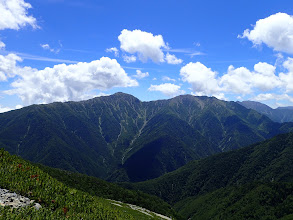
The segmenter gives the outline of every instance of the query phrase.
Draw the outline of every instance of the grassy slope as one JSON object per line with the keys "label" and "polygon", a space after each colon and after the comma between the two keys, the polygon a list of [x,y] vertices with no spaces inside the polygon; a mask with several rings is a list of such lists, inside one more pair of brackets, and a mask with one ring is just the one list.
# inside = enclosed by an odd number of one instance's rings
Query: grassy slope
{"label": "grassy slope", "polygon": [[122,207],[111,204],[111,201],[91,195],[87,193],[67,186],[61,182],[53,178],[48,174],[30,163],[18,157],[9,155],[7,152],[2,149],[0,151],[0,187],[4,188],[30,198],[40,203],[43,207],[39,210],[36,210],[32,207],[28,207],[20,209],[11,209],[8,207],[0,207],[0,219],[66,219],[68,218],[73,219],[152,219],[151,217],[129,208],[125,206]]}
{"label": "grassy slope", "polygon": [[39,164],[36,165],[51,176],[61,182],[68,186],[88,193],[94,196],[105,198],[132,204],[143,207],[154,212],[162,214],[166,216],[171,216],[179,218],[175,212],[170,205],[158,197],[154,196],[138,191],[134,191],[125,189],[115,184],[107,182],[98,178],[85,175],[85,174],[74,173],[54,168],[49,167]]}

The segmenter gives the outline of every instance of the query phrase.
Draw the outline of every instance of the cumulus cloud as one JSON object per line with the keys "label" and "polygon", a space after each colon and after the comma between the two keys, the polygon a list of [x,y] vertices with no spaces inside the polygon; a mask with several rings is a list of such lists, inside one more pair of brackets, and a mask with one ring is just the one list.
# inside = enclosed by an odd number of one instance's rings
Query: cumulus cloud
{"label": "cumulus cloud", "polygon": [[221,89],[218,84],[217,76],[217,72],[213,71],[209,68],[206,67],[206,66],[199,62],[193,63],[191,62],[180,69],[180,77],[181,75],[183,81],[186,82],[190,83],[192,87],[194,92],[200,92],[204,94],[204,95],[208,95],[217,93],[222,90]]}
{"label": "cumulus cloud", "polygon": [[256,89],[263,91],[268,91],[277,87],[280,87],[282,84],[279,78],[275,74],[275,66],[266,63],[260,62],[254,65],[254,71],[251,71],[244,67],[240,67],[235,69],[233,66],[229,66],[227,73],[220,78],[220,85],[222,85],[224,90],[244,95],[252,93]]}
{"label": "cumulus cloud", "polygon": [[140,70],[136,70],[136,75],[132,76],[139,79],[141,79],[149,76],[149,73],[147,72],[144,73]]}
{"label": "cumulus cloud", "polygon": [[167,76],[163,76],[162,79],[164,81],[171,81],[175,82],[176,80],[171,78]]}
{"label": "cumulus cloud", "polygon": [[136,62],[136,58],[137,60],[136,56],[132,55],[131,56],[123,55],[123,60],[128,63]]}
{"label": "cumulus cloud", "polygon": [[114,53],[115,57],[119,57],[119,50],[115,47],[111,47],[113,48],[108,48],[107,47],[106,52],[109,52]]}
{"label": "cumulus cloud", "polygon": [[255,46],[260,45],[263,43],[269,47],[274,49],[275,51],[279,51],[293,54],[293,17],[285,13],[277,13],[266,18],[258,20],[254,26],[253,30],[246,29],[241,36],[237,36],[241,38],[246,38],[250,40]]}
{"label": "cumulus cloud", "polygon": [[33,27],[34,28],[38,28],[36,20],[33,16],[28,15],[28,9],[32,8],[32,6],[28,3],[23,0],[1,0],[0,3],[0,30],[9,29],[19,30],[21,28],[27,25],[29,25]]}
{"label": "cumulus cloud", "polygon": [[[196,63],[190,63],[180,69],[180,74],[183,81],[190,83],[194,94],[199,95],[206,95],[218,97],[223,97],[224,93],[227,93],[244,96],[248,94],[252,94],[256,92],[265,92],[277,89],[286,88],[286,91],[293,91],[293,71],[289,71],[286,73],[280,73],[278,77],[276,74],[276,67],[264,62],[260,62],[254,65],[254,70],[252,71],[244,67],[235,68],[233,65],[229,66],[227,72],[220,76],[214,71],[202,64],[198,62]],[[284,63],[284,67],[288,69],[293,68],[293,59],[289,59]]]}
{"label": "cumulus cloud", "polygon": [[289,94],[278,94],[270,93],[267,93],[263,94],[259,94],[251,99],[254,101],[260,101],[277,100],[285,100],[290,102],[293,103],[293,97],[288,95]]}
{"label": "cumulus cloud", "polygon": [[115,59],[111,59],[107,57],[103,57],[99,60],[96,60],[89,63],[81,62],[76,64],[66,65],[64,64],[56,65],[52,68],[48,67],[42,70],[33,69],[29,67],[19,68],[17,72],[18,76],[16,80],[11,83],[12,89],[5,92],[11,95],[15,94],[19,96],[25,104],[42,103],[48,103],[56,101],[79,100],[92,97],[91,92],[96,89],[104,91],[116,87],[127,87],[138,86],[138,81],[131,79],[120,65]]}
{"label": "cumulus cloud", "polygon": [[158,63],[160,62],[164,62],[164,54],[162,50],[164,48],[168,48],[163,39],[162,35],[153,35],[152,33],[146,32],[140,30],[136,30],[130,31],[126,29],[124,29],[118,37],[118,39],[121,43],[120,48],[124,51],[131,54],[136,54],[138,57],[142,62],[146,62],[150,59],[154,62]]}
{"label": "cumulus cloud", "polygon": [[173,97],[179,95],[185,94],[185,92],[184,90],[180,90],[181,87],[178,85],[173,84],[169,83],[163,83],[165,84],[155,85],[151,85],[148,90],[151,91],[158,91],[169,97]]}
{"label": "cumulus cloud", "polygon": [[292,58],[289,58],[283,63],[283,67],[289,71],[286,73],[281,73],[280,72],[279,77],[282,83],[282,85],[285,90],[285,92],[293,92],[293,60]]}
{"label": "cumulus cloud", "polygon": [[[29,25],[33,27],[34,28],[38,28],[36,20],[33,16],[28,15],[28,11],[31,7],[31,5],[23,0],[0,0],[0,30],[9,29],[18,30],[23,27]],[[6,45],[0,39],[0,50],[5,48]]]}
{"label": "cumulus cloud", "polygon": [[167,53],[165,58],[168,64],[180,64],[184,61],[182,59],[178,59],[175,55],[170,55],[172,54]]}
{"label": "cumulus cloud", "polygon": [[18,72],[20,68],[18,67],[17,66],[17,62],[19,62],[23,60],[18,56],[14,54],[9,54],[5,56],[1,55],[0,56],[0,81],[7,81],[8,79],[9,78],[14,77]]}
{"label": "cumulus cloud", "polygon": [[223,75],[221,79],[219,79],[220,83],[224,88],[225,91],[229,91],[233,93],[242,94],[248,94],[252,92],[252,86],[250,82],[252,77],[252,74],[247,68],[243,67],[237,68],[235,69],[231,64],[228,69],[227,74]]}

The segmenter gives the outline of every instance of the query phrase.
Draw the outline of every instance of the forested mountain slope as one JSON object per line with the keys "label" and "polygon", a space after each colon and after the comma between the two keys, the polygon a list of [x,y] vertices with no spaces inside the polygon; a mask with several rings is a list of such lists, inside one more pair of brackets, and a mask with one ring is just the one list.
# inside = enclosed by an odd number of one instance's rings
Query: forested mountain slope
{"label": "forested mountain slope", "polygon": [[293,203],[293,133],[277,135],[272,139],[237,150],[216,155],[190,163],[177,170],[155,179],[144,182],[132,184],[127,187],[138,189],[159,196],[170,203],[175,205],[176,210],[186,217],[191,217],[195,219],[278,219],[290,215],[287,219],[292,218],[293,211],[292,207]]}
{"label": "forested mountain slope", "polygon": [[161,100],[149,102],[143,102],[132,96],[121,92],[110,96],[100,97],[85,101],[78,102],[56,103],[44,105],[33,105],[21,109],[0,114],[0,144],[11,153],[19,155],[26,159],[50,166],[88,174],[113,181],[139,181],[154,178],[183,166],[191,160],[203,158],[213,154],[239,148],[271,137],[277,134],[287,132],[293,127],[290,123],[282,124],[273,122],[268,118],[252,110],[246,108],[234,102],[225,102],[212,97],[197,97],[189,95],[180,96],[167,100]]}

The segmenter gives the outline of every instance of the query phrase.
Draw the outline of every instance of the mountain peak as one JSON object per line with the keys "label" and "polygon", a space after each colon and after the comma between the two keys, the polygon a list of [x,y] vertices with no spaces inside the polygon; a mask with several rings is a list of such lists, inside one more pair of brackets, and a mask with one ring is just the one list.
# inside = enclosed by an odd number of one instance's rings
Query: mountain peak
{"label": "mountain peak", "polygon": [[262,103],[254,101],[244,101],[240,102],[237,102],[237,103],[242,105],[247,108],[257,110],[255,109],[260,109],[268,111],[271,111],[272,109],[272,108]]}
{"label": "mountain peak", "polygon": [[114,96],[127,97],[132,97],[136,98],[132,95],[127,93],[119,92],[117,92],[109,96]]}
{"label": "mountain peak", "polygon": [[115,93],[109,96],[110,97],[117,99],[130,100],[140,101],[139,99],[134,96],[133,95],[121,92],[116,92],[118,93]]}

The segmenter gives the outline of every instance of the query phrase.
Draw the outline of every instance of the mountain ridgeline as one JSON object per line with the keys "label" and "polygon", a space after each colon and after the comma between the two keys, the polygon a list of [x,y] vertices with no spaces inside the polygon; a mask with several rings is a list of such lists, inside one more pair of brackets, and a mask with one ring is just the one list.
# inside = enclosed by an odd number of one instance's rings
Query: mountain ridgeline
{"label": "mountain ridgeline", "polygon": [[132,96],[121,92],[110,96],[98,97],[90,100],[78,102],[55,103],[44,105],[33,105],[21,109],[0,114],[0,145],[11,153],[16,154],[31,161],[41,163],[49,166],[87,174],[112,181],[141,181],[154,178],[178,168],[193,160],[203,158],[221,152],[232,150],[270,138],[278,134],[288,132],[293,129],[293,123],[280,124],[272,121],[267,117],[253,110],[248,109],[237,103],[221,101],[213,97],[197,97],[189,95],[180,96],[167,100],[162,100],[147,102],[143,102]]}
{"label": "mountain ridgeline", "polygon": [[258,112],[267,116],[272,120],[276,122],[281,122],[279,123],[288,122],[293,122],[293,108],[292,106],[286,107],[279,107],[275,109],[272,108],[264,104],[258,102],[252,101],[244,101],[242,102],[236,102],[238,103],[249,109],[252,109],[257,111]]}

